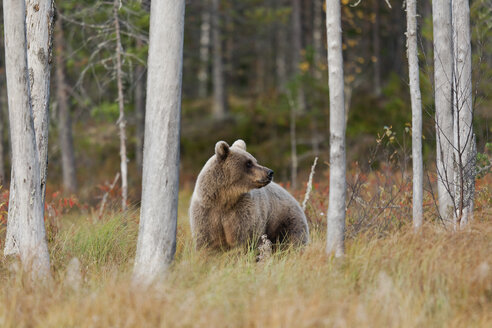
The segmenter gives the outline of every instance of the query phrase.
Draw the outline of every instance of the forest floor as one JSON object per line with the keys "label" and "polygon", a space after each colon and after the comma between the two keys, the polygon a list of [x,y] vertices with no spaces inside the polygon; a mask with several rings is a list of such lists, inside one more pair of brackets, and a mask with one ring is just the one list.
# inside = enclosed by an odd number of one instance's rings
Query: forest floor
{"label": "forest floor", "polygon": [[[320,207],[308,210],[311,223],[311,242],[304,248],[279,251],[263,263],[257,264],[255,249],[239,249],[221,253],[210,253],[194,250],[190,234],[187,212],[191,191],[182,191],[180,195],[176,258],[164,282],[151,291],[140,290],[131,286],[131,273],[138,231],[138,209],[133,209],[124,214],[110,210],[101,218],[88,211],[57,216],[56,223],[47,224],[53,281],[45,286],[33,286],[17,268],[16,260],[0,257],[0,327],[281,327],[492,327],[492,206],[490,177],[479,185],[475,219],[465,230],[457,232],[447,231],[435,220],[428,220],[419,234],[412,233],[410,217],[400,218],[403,223],[380,228],[380,223],[365,230],[355,231],[353,227],[359,221],[348,218],[346,248],[346,256],[340,260],[325,256],[325,223],[312,220],[315,215],[321,215],[325,205],[316,200],[326,198],[325,189],[315,185],[310,203]],[[80,276],[69,273],[73,257],[80,259]],[[293,193],[300,199],[300,193]]]}

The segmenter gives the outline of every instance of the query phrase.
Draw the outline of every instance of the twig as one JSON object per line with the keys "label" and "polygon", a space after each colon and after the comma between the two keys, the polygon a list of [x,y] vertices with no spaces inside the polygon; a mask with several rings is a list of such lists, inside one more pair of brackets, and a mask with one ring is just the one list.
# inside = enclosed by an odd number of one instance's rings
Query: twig
{"label": "twig", "polygon": [[318,157],[315,157],[311,170],[308,181],[307,185],[306,190],[305,196],[302,204],[302,208],[303,212],[304,212],[306,208],[307,202],[309,200],[310,192],[312,188],[312,182],[315,171],[315,168],[317,163]]}
{"label": "twig", "polygon": [[99,210],[98,218],[100,219],[102,217],[109,193],[113,190],[120,176],[120,173],[118,172],[115,177],[111,185],[110,184],[110,189],[105,193],[102,199],[101,206]]}

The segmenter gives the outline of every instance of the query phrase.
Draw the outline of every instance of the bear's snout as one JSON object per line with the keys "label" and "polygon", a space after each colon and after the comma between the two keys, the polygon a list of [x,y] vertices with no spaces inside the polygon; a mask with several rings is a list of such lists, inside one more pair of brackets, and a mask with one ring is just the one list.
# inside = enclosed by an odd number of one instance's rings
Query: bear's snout
{"label": "bear's snout", "polygon": [[267,175],[268,178],[271,182],[272,180],[274,175],[274,171],[270,169],[269,168]]}

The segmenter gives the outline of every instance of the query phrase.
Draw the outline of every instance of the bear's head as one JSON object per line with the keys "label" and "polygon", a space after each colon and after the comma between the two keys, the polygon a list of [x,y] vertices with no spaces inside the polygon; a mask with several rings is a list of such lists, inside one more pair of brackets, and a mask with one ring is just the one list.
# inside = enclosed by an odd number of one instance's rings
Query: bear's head
{"label": "bear's head", "polygon": [[232,188],[245,193],[252,189],[264,187],[272,181],[274,172],[269,168],[259,165],[257,161],[251,154],[246,151],[246,143],[242,140],[237,140],[230,146],[224,141],[218,141],[215,147],[216,169],[220,174],[219,178],[223,186]]}

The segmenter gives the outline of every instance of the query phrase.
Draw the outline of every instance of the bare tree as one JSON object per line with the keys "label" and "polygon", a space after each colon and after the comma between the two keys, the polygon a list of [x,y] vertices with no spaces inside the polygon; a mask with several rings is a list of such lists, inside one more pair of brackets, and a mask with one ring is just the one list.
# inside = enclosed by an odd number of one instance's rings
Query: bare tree
{"label": "bare tree", "polygon": [[207,96],[208,92],[209,67],[210,47],[210,21],[211,17],[210,13],[209,2],[208,0],[203,0],[203,6],[201,9],[202,13],[201,14],[200,37],[200,66],[198,74],[198,79],[199,83],[198,90],[198,95],[203,98]]}
{"label": "bare tree", "polygon": [[145,141],[142,192],[142,201],[139,233],[134,270],[134,281],[138,283],[150,284],[166,271],[174,257],[176,245],[176,232],[179,177],[179,145],[183,44],[185,0],[153,0],[151,5],[149,55],[148,63],[147,98],[145,129]]}
{"label": "bare tree", "polygon": [[225,81],[223,57],[220,12],[220,0],[211,0],[212,8],[212,22],[211,26],[212,30],[213,74],[213,104],[212,109],[214,118],[221,120],[226,116],[228,110],[227,95]]}
{"label": "bare tree", "polygon": [[58,108],[58,121],[59,139],[62,161],[63,186],[65,191],[72,193],[77,190],[77,186],[75,160],[73,142],[72,129],[72,125],[69,106],[67,84],[66,85],[64,58],[63,57],[65,53],[64,44],[65,43],[63,31],[62,20],[58,18],[55,29],[55,39],[56,53],[55,57],[56,63],[55,71],[56,87],[56,97]]}
{"label": "bare tree", "polygon": [[116,74],[118,94],[118,100],[119,116],[118,121],[120,144],[120,166],[122,185],[122,209],[124,212],[127,208],[128,188],[128,176],[126,146],[126,120],[124,111],[123,78],[121,54],[122,50],[120,28],[118,13],[120,2],[119,0],[114,0],[113,5],[113,14],[116,38]]}
{"label": "bare tree", "polygon": [[453,71],[452,25],[451,18],[451,0],[432,1],[433,32],[434,54],[434,77],[435,101],[436,151],[437,188],[438,194],[439,213],[446,225],[452,225],[454,214],[454,202],[453,204],[454,193],[453,137],[452,79]]}
{"label": "bare tree", "polygon": [[412,146],[413,180],[413,225],[415,229],[421,228],[423,221],[423,170],[422,147],[422,109],[419,76],[418,50],[417,37],[417,0],[407,0],[407,6],[406,10],[407,14],[407,54],[409,66],[409,76],[412,112]]}
{"label": "bare tree", "polygon": [[313,0],[313,4],[314,8],[313,13],[314,17],[313,20],[313,35],[314,67],[314,75],[316,79],[321,80],[322,74],[321,66],[324,62],[323,58],[324,56],[324,43],[322,38],[323,34],[322,32],[323,24],[323,15],[324,17],[323,8],[323,0]]}
{"label": "bare tree", "polygon": [[453,40],[454,58],[453,86],[454,125],[453,129],[454,135],[454,157],[455,167],[454,172],[455,194],[454,198],[455,202],[456,224],[460,227],[466,225],[468,221],[472,219],[476,168],[476,144],[472,121],[473,117],[472,92],[472,59],[469,0],[452,0],[452,7]]}
{"label": "bare tree", "polygon": [[342,50],[341,15],[340,0],[326,0],[326,11],[327,15],[326,22],[327,31],[329,91],[330,103],[330,178],[329,203],[327,217],[327,241],[326,252],[330,254],[334,253],[337,258],[344,255],[344,249],[345,217],[346,211],[345,203],[346,199],[346,167],[345,138],[346,122],[345,118],[344,97],[343,61]]}
{"label": "bare tree", "polygon": [[[45,2],[39,5],[26,8],[26,2],[15,0],[3,0],[5,37],[6,67],[12,151],[12,170],[6,243],[4,251],[5,255],[19,254],[23,265],[26,270],[30,270],[34,278],[45,278],[49,276],[50,267],[48,250],[45,237],[45,230],[43,217],[44,211],[44,198],[42,192],[41,166],[39,160],[39,152],[36,140],[32,101],[47,111],[47,99],[42,96],[47,91],[36,84],[32,90],[41,94],[31,94],[32,79],[39,79],[40,84],[44,85],[43,78],[48,80],[49,87],[49,69],[48,65],[50,52],[49,37],[45,38],[51,28],[52,12],[51,2]],[[33,62],[33,67],[28,67],[28,59],[27,34],[32,42],[29,47],[37,51],[39,62]],[[26,32],[26,21],[29,22],[30,33]],[[37,64],[47,66],[39,72]],[[44,142],[43,138],[37,139]],[[44,45],[41,40],[45,41]]]}
{"label": "bare tree", "polygon": [[[292,4],[292,67],[294,76],[299,74],[300,72],[299,66],[302,58],[301,54],[302,50],[302,36],[301,13],[301,0],[291,0]],[[297,107],[300,112],[304,112],[306,108],[304,90],[300,82],[297,87]]]}

